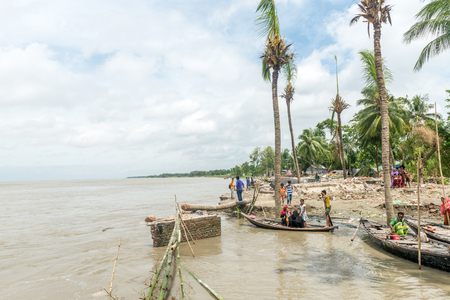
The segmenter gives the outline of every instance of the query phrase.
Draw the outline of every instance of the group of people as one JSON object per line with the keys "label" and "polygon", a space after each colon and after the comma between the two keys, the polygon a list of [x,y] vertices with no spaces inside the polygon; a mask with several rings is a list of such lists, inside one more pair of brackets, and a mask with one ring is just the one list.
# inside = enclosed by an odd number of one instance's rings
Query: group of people
{"label": "group of people", "polygon": [[234,199],[234,191],[236,191],[237,195],[239,201],[242,201],[242,193],[244,189],[251,190],[252,186],[254,187],[254,183],[253,174],[250,178],[246,176],[246,186],[244,183],[240,178],[239,176],[236,176],[236,184],[234,181],[234,177],[232,178],[230,184],[229,182],[229,187],[231,194],[231,199]]}
{"label": "group of people", "polygon": [[[307,227],[307,222],[309,219],[306,212],[306,205],[304,199],[300,199],[300,212],[297,210],[291,211],[287,205],[282,210],[280,217],[281,217],[282,225],[290,227],[305,228]],[[327,227],[332,227],[333,225],[330,215],[331,209],[330,199],[327,194],[326,190],[323,190],[320,195],[324,202],[324,204]],[[290,186],[292,190],[291,182],[289,180],[286,188]],[[288,201],[288,204],[290,204],[292,200],[292,191],[291,196]]]}
{"label": "group of people", "polygon": [[280,192],[281,199],[282,205],[284,205],[284,201],[286,197],[288,206],[292,201],[292,188],[291,181],[288,181],[288,183],[285,187],[283,183],[281,183]]}
{"label": "group of people", "polygon": [[394,167],[391,173],[391,188],[401,188],[410,187],[410,176],[408,172],[406,171],[405,166],[401,165],[398,169]]}

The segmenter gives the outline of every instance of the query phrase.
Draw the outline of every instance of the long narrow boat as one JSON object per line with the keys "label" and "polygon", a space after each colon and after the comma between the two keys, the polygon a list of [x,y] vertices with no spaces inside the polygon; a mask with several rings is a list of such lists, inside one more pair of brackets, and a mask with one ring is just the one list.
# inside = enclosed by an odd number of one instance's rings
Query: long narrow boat
{"label": "long narrow boat", "polygon": [[[433,223],[434,222],[421,221],[421,226],[422,232],[423,232],[430,238],[441,241],[446,243],[450,243],[450,226],[446,226],[441,224]],[[414,231],[418,232],[418,222],[416,219],[410,218],[406,218],[407,223]]]}
{"label": "long narrow boat", "polygon": [[[371,241],[377,246],[388,252],[397,256],[414,262],[418,262],[418,242],[414,236],[410,234],[406,236],[402,236],[401,240],[393,240],[387,239],[387,237],[391,230],[377,223],[371,222],[367,220],[360,220],[367,233]],[[450,249],[447,244],[432,240],[428,242],[421,242],[421,257],[422,265],[445,271],[450,272]]]}
{"label": "long narrow boat", "polygon": [[298,228],[283,226],[280,221],[264,218],[252,216],[251,218],[248,214],[241,213],[241,215],[254,225],[261,228],[277,230],[299,231],[314,232],[323,232],[332,231],[339,228],[338,226],[328,227],[317,225],[310,225],[309,223],[307,228]]}

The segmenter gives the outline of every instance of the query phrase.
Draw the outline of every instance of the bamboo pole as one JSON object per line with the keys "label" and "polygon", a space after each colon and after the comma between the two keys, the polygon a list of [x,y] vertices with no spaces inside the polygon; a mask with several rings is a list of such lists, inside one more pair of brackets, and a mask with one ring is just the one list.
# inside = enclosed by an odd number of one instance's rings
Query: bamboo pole
{"label": "bamboo pole", "polygon": [[156,286],[156,283],[158,279],[165,261],[166,261],[166,257],[167,257],[172,245],[173,245],[173,241],[176,233],[176,228],[177,222],[175,222],[174,227],[171,238],[170,237],[169,243],[167,247],[163,257],[161,260],[151,284],[150,289],[145,300],[149,300],[152,295],[154,290]]}
{"label": "bamboo pole", "polygon": [[[259,189],[256,194],[256,198],[254,195],[254,199],[253,201],[250,209],[248,213],[248,214],[252,214],[251,213],[257,200],[259,196]],[[255,190],[256,192],[256,189]]]}
{"label": "bamboo pole", "polygon": [[[418,197],[418,242],[418,263],[419,271],[421,268],[421,235],[420,216],[420,182],[418,181],[417,189]],[[417,169],[417,173],[419,177],[421,162],[421,149],[419,146],[418,162]]]}
{"label": "bamboo pole", "polygon": [[[182,213],[181,213],[182,211],[180,206],[177,201],[176,196],[175,194],[175,201],[178,211],[182,225],[184,225],[184,226],[186,229],[188,233],[191,238],[191,242],[192,241],[194,245],[195,243],[195,241],[188,228],[182,217]],[[187,235],[186,238],[187,240]]]}
{"label": "bamboo pole", "polygon": [[180,227],[182,227],[185,234],[186,240],[193,256],[194,258],[195,256],[194,252],[191,246],[186,232],[186,228],[184,227],[182,223],[181,222],[182,226]]}
{"label": "bamboo pole", "polygon": [[[435,101],[435,113],[436,133],[436,140],[438,148],[438,156],[440,171],[442,187],[443,191],[444,203],[444,209],[446,208],[447,200],[446,194],[445,191],[445,186],[442,168],[440,150],[440,143],[438,130],[437,115],[437,105]],[[450,222],[449,214],[447,209],[446,212],[447,220]]]}
{"label": "bamboo pole", "polygon": [[352,242],[354,240],[359,229],[361,224],[361,221],[360,221],[354,234],[351,240]]}
{"label": "bamboo pole", "polygon": [[171,247],[171,251],[169,251],[169,252],[165,269],[166,272],[165,273],[164,279],[162,284],[158,300],[163,300],[165,296],[170,275],[173,259],[173,250],[176,248],[178,248],[178,237],[177,235],[177,240]]}
{"label": "bamboo pole", "polygon": [[111,279],[109,293],[108,293],[111,298],[112,286],[113,288],[113,282],[116,266],[118,258],[121,242],[121,236],[119,239],[119,242],[116,256],[114,265]]}
{"label": "bamboo pole", "polygon": [[195,279],[206,289],[214,296],[217,298],[215,299],[223,300],[223,298],[219,295],[211,288],[205,283],[190,271],[185,267],[184,267],[189,274]]}
{"label": "bamboo pole", "polygon": [[[184,289],[182,275],[180,263],[180,255],[179,248],[180,248],[178,245],[177,250],[177,261],[178,269],[180,280],[180,286],[182,298],[182,300],[186,299],[185,298],[184,293]],[[179,228],[178,235],[178,244],[180,244],[181,240],[181,231]]]}

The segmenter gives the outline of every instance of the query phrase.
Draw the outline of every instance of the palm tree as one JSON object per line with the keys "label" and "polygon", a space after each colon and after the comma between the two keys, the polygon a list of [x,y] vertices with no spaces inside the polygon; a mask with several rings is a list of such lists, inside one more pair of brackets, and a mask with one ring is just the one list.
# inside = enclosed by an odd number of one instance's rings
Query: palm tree
{"label": "palm tree", "polygon": [[291,139],[294,166],[299,184],[300,182],[300,174],[301,174],[299,169],[297,155],[295,147],[295,142],[292,123],[291,116],[290,106],[293,99],[295,93],[295,89],[291,82],[295,80],[297,73],[297,69],[292,58],[288,63],[284,65],[283,69],[283,73],[287,80],[287,84],[284,90],[284,94],[281,97],[285,98],[287,107],[288,120]]}
{"label": "palm tree", "polygon": [[[411,121],[411,128],[423,125],[429,121],[434,121],[434,113],[431,112],[429,113],[430,110],[434,109],[434,105],[428,102],[429,100],[428,95],[415,95],[410,101],[407,97],[402,99],[406,109],[409,112]],[[441,115],[437,115],[438,119],[441,119]]]}
{"label": "palm tree", "polygon": [[259,15],[255,22],[261,36],[267,35],[266,40],[267,40],[266,49],[261,57],[262,61],[263,71],[262,75],[264,80],[270,80],[270,69],[272,69],[272,97],[274,117],[275,137],[275,210],[278,215],[281,211],[280,192],[281,170],[281,135],[277,86],[279,71],[289,60],[293,58],[293,55],[290,51],[291,44],[287,45],[284,39],[280,37],[279,22],[274,0],[261,0],[256,11]]}
{"label": "palm tree", "polygon": [[[353,119],[356,123],[356,128],[359,134],[359,138],[361,142],[361,146],[364,147],[369,143],[373,143],[373,138],[377,137],[381,137],[382,131],[381,109],[381,105],[376,88],[364,88],[362,92],[364,98],[357,101],[357,106],[363,105],[365,107],[357,113],[355,115]],[[388,100],[388,107],[389,113],[388,117],[389,123],[390,136],[394,135],[403,136],[406,131],[409,131],[409,127],[406,121],[408,114],[397,100],[391,95]]]}
{"label": "palm tree", "polygon": [[290,52],[290,47],[292,44],[286,44],[285,40],[277,35],[270,39],[266,46],[266,50],[261,57],[262,61],[269,67],[265,70],[269,73],[272,68],[272,97],[274,117],[275,135],[275,200],[276,212],[277,214],[281,213],[280,191],[281,173],[281,138],[280,119],[278,101],[277,83],[280,70],[283,66],[293,59],[293,53]]}
{"label": "palm tree", "polygon": [[322,137],[314,135],[314,129],[305,129],[302,134],[298,137],[300,140],[297,151],[302,155],[308,157],[310,164],[311,171],[313,174],[313,162],[318,156],[322,154],[326,154],[327,150],[327,146],[326,142]]}
{"label": "palm tree", "polygon": [[334,113],[337,113],[338,125],[337,131],[338,135],[338,147],[340,155],[341,163],[343,171],[344,179],[347,179],[347,174],[346,170],[344,150],[343,141],[342,131],[341,114],[344,110],[351,106],[345,102],[339,93],[338,76],[337,62],[337,58],[335,55],[336,65],[336,75],[337,89],[337,93],[336,98],[332,99],[332,106],[329,108],[333,113],[332,119],[334,119]]}
{"label": "palm tree", "polygon": [[425,5],[422,9],[416,16],[418,22],[411,27],[404,35],[404,41],[409,44],[413,40],[429,36],[430,34],[437,37],[428,44],[422,51],[415,65],[414,70],[419,71],[430,58],[443,52],[450,47],[450,0],[432,0],[429,4]]}
{"label": "palm tree", "polygon": [[362,0],[360,4],[358,4],[361,13],[356,15],[350,22],[350,26],[356,23],[362,17],[368,24],[368,33],[370,38],[370,25],[372,24],[374,31],[374,52],[376,72],[378,92],[381,99],[380,107],[382,132],[382,158],[385,194],[385,202],[388,225],[394,217],[394,211],[390,187],[387,183],[390,182],[389,166],[390,146],[389,126],[388,105],[387,95],[383,73],[383,67],[381,49],[381,32],[382,24],[392,23],[391,20],[390,13],[392,6],[385,4],[385,0]]}
{"label": "palm tree", "polygon": [[[255,21],[258,32],[261,37],[266,37],[266,42],[267,42],[276,35],[280,35],[279,21],[275,4],[275,0],[261,0],[257,8],[256,13],[260,13],[259,14]],[[265,81],[270,81],[271,79],[270,72],[268,72],[269,66],[264,62],[262,62],[262,76]]]}

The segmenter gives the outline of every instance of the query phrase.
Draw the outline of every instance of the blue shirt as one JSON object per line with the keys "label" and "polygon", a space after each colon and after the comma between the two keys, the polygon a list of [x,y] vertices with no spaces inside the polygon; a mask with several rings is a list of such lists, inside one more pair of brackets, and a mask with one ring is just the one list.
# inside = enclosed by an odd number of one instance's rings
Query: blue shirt
{"label": "blue shirt", "polygon": [[249,185],[250,181],[250,179],[246,179],[247,185]]}
{"label": "blue shirt", "polygon": [[292,185],[287,185],[286,187],[288,194],[292,194]]}
{"label": "blue shirt", "polygon": [[236,181],[236,189],[240,191],[242,191],[244,187],[244,184],[240,179]]}

